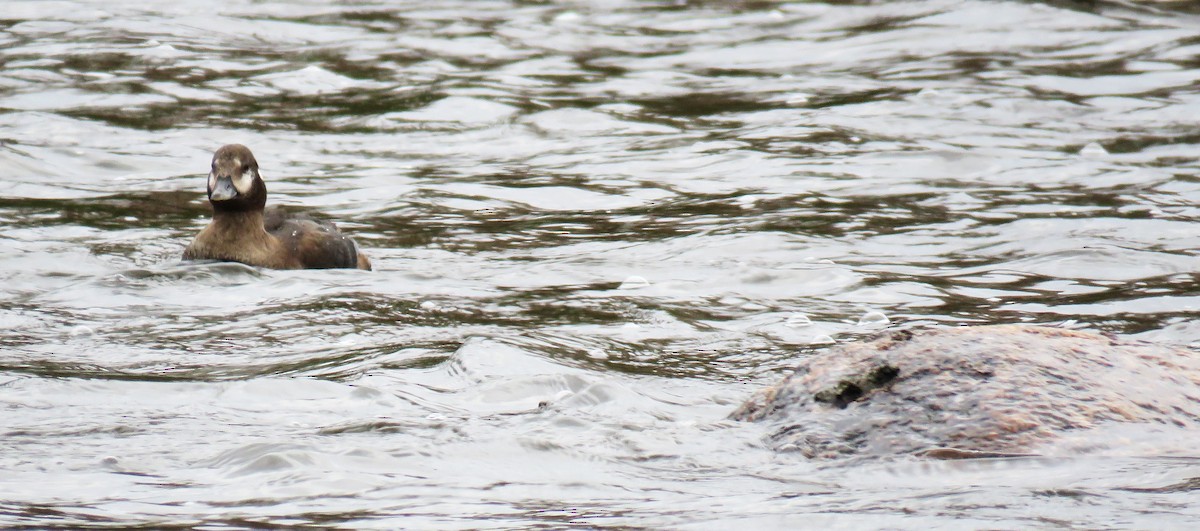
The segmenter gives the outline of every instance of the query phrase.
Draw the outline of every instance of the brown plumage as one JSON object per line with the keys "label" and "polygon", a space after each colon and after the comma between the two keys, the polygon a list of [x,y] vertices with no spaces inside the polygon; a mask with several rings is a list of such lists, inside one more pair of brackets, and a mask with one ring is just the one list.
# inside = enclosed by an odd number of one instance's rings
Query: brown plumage
{"label": "brown plumage", "polygon": [[315,220],[303,215],[290,215],[278,208],[265,209],[267,190],[258,170],[258,163],[248,148],[238,143],[221,147],[214,155],[208,181],[208,196],[213,209],[213,218],[187,248],[182,256],[186,260],[206,259],[238,262],[254,266],[278,269],[371,268],[370,262],[351,238],[340,233],[333,223]]}

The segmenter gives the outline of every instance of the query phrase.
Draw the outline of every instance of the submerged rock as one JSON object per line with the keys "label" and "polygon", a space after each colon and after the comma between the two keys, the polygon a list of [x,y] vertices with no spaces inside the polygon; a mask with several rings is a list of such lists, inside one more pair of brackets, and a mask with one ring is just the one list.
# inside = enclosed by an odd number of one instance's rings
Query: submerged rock
{"label": "submerged rock", "polygon": [[1036,453],[1039,445],[1048,444],[1065,435],[1114,423],[1140,423],[1200,428],[1200,353],[1088,332],[1032,326],[998,325],[892,332],[871,341],[844,345],[802,361],[793,374],[778,384],[756,394],[730,416],[738,420],[775,422],[779,427],[771,436],[771,445],[780,450],[794,450],[813,458],[914,453],[940,458],[957,458]]}

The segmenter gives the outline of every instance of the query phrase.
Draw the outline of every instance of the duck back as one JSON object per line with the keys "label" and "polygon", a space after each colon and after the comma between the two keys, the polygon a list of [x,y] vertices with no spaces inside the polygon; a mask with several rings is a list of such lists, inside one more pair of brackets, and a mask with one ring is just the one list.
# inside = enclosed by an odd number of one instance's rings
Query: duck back
{"label": "duck back", "polygon": [[302,269],[353,268],[370,269],[370,264],[360,253],[355,242],[349,237],[340,233],[333,222],[314,219],[304,214],[290,213],[279,207],[271,207],[266,210],[264,217],[264,229],[282,243],[288,254],[299,260]]}

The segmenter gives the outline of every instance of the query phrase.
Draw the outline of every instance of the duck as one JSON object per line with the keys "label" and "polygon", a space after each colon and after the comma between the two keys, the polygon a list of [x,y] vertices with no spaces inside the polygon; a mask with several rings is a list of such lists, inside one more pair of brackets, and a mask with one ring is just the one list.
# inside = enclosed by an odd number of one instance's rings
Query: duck
{"label": "duck", "polygon": [[213,210],[211,222],[196,236],[183,253],[183,260],[212,260],[243,263],[251,266],[274,269],[317,269],[352,268],[371,270],[371,263],[352,238],[341,233],[334,223],[287,212],[278,207],[266,208],[267,190],[256,159],[250,149],[240,144],[228,144],[217,149],[213,156],[207,183],[207,195]]}

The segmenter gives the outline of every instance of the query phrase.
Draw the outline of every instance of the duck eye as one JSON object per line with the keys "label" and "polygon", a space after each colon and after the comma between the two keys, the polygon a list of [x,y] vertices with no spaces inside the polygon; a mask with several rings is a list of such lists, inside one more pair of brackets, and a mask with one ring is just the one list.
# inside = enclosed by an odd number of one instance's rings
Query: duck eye
{"label": "duck eye", "polygon": [[250,169],[250,165],[248,164],[244,164],[242,168],[242,172],[248,172]]}

